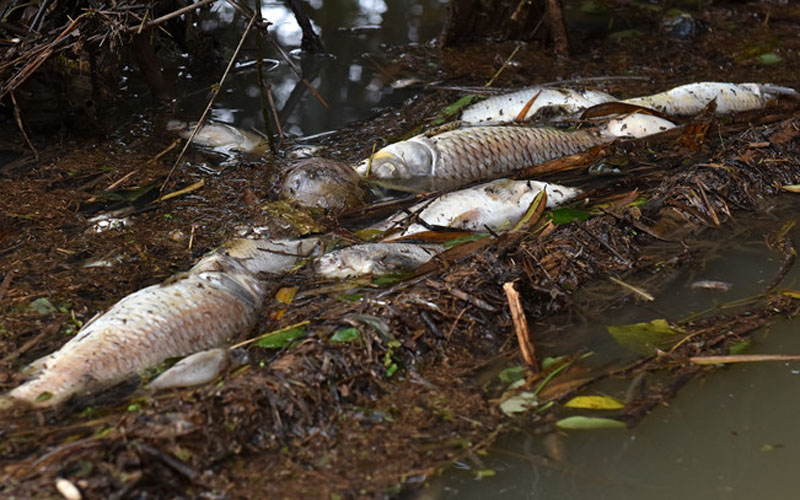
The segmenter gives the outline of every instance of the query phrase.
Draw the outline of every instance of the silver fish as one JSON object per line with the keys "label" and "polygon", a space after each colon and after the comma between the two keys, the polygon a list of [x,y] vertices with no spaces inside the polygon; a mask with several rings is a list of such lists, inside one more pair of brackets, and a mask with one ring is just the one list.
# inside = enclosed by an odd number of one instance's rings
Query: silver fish
{"label": "silver fish", "polygon": [[664,92],[652,95],[628,99],[621,102],[657,110],[670,115],[688,116],[700,113],[712,100],[716,99],[716,114],[722,114],[763,109],[768,102],[780,96],[787,96],[798,97],[798,93],[793,89],[770,84],[748,83],[739,84],[718,82],[700,82],[680,86]]}
{"label": "silver fish", "polygon": [[219,345],[250,329],[256,321],[266,294],[264,287],[250,273],[208,272],[191,272],[162,284],[147,287],[125,297],[104,313],[94,318],[60,349],[34,363],[39,372],[34,378],[14,389],[7,395],[11,398],[40,406],[56,405],[74,395],[107,387],[131,377],[141,370],[155,366],[169,357],[182,356]]}
{"label": "silver fish", "polygon": [[315,237],[300,239],[257,240],[242,238],[233,238],[197,263],[192,269],[195,273],[200,270],[217,269],[218,261],[222,255],[221,265],[225,265],[227,261],[225,257],[234,259],[237,264],[242,266],[247,272],[254,275],[258,273],[280,274],[289,271],[296,265],[318,253],[320,245],[320,239]]}
{"label": "silver fish", "polygon": [[[191,141],[195,144],[225,151],[238,151],[256,153],[262,153],[268,150],[269,144],[264,138],[254,133],[243,130],[228,124],[216,122],[205,122]],[[196,123],[188,123],[175,120],[171,120],[167,125],[167,130],[175,132],[186,140],[190,138]]]}
{"label": "silver fish", "polygon": [[318,258],[314,266],[316,273],[325,278],[346,278],[370,274],[377,276],[411,272],[423,264],[431,260],[435,255],[443,250],[442,245],[422,245],[407,243],[368,243],[355,245],[333,251]]}
{"label": "silver fish", "polygon": [[592,90],[579,90],[564,88],[534,86],[510,93],[491,97],[467,107],[462,111],[461,121],[471,124],[507,123],[516,120],[527,105],[531,103],[522,120],[532,117],[540,110],[544,108],[556,108],[568,114],[576,113],[595,105],[618,100],[614,96],[600,91]]}
{"label": "silver fish", "polygon": [[610,120],[605,126],[603,130],[603,134],[609,137],[624,138],[640,138],[652,135],[666,131],[676,127],[675,123],[659,117],[642,113],[634,113],[623,117]]}
{"label": "silver fish", "polygon": [[609,140],[600,130],[564,131],[546,128],[507,127],[476,127],[454,130],[431,137],[421,135],[387,146],[376,152],[371,161],[365,160],[355,167],[360,175],[366,175],[369,168],[369,177],[385,181],[391,180],[397,187],[412,190],[429,190],[444,189],[495,176],[505,174],[555,158],[573,154],[603,143]]}
{"label": "silver fish", "polygon": [[581,194],[581,189],[530,180],[520,181],[508,179],[499,179],[484,184],[444,194],[432,200],[424,201],[409,208],[407,213],[399,213],[372,227],[384,231],[394,227],[402,228],[407,222],[418,220],[425,223],[413,222],[398,234],[391,234],[391,238],[409,235],[428,230],[426,226],[439,226],[470,231],[484,231],[487,227],[494,231],[509,229],[523,217],[535,197],[544,189],[547,194],[547,207],[554,207]]}

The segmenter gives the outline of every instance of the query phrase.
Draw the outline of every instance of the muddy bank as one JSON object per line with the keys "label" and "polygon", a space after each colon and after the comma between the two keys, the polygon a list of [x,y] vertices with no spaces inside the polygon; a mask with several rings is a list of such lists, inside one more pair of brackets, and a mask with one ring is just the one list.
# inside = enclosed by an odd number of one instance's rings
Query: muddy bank
{"label": "muddy bank", "polygon": [[[574,290],[603,289],[608,301],[642,300],[634,291],[606,285],[608,275],[656,294],[661,277],[675,266],[688,266],[696,256],[690,240],[750,211],[769,212],[784,185],[800,183],[797,140],[800,123],[795,106],[791,105],[692,126],[666,137],[616,145],[574,159],[575,172],[551,176],[587,187],[589,203],[575,206],[590,217],[555,225],[545,216],[523,233],[482,239],[454,249],[445,262],[397,283],[367,280],[342,285],[319,282],[304,270],[270,284],[272,297],[290,286],[299,288],[290,305],[270,299],[251,337],[301,323],[295,343],[281,348],[250,347],[251,363],[207,387],[150,395],[129,384],[94,398],[79,398],[56,410],[3,414],[0,483],[4,496],[53,497],[55,477],[67,477],[89,497],[199,496],[258,497],[382,497],[416,486],[448,463],[477,453],[514,422],[497,409],[505,388],[494,374],[521,361],[503,284],[514,282],[542,356],[568,355],[557,374],[539,391],[539,405],[561,401],[597,380],[614,378],[624,393],[637,373],[655,373],[614,417],[631,425],[706,367],[688,363],[689,356],[723,352],[774,317],[796,315],[796,299],[774,292],[727,316],[703,318],[681,325],[687,342],[610,367],[596,367],[559,348],[557,335],[540,333],[537,322],[573,306]],[[168,173],[175,156],[152,160],[172,141],[153,119],[90,145],[83,140],[44,148],[40,160],[25,158],[0,167],[4,188],[0,242],[2,333],[0,337],[0,390],[17,385],[21,366],[59,346],[85,321],[126,294],[188,268],[194,259],[223,242],[237,224],[269,224],[276,236],[290,229],[259,209],[285,159],[222,161],[212,153],[195,152],[175,173],[170,191],[204,181],[203,187],[183,196],[152,205],[153,192]],[[628,44],[613,38],[588,44],[570,60],[554,60],[535,47],[524,47],[498,83],[508,85],[576,76],[600,76],[633,71],[656,81],[612,80],[607,89],[629,96],[697,78],[773,82],[797,87],[800,74],[787,61],[798,53],[795,12],[787,8],[765,25],[723,6],[704,13],[714,30],[688,44],[662,35]],[[348,161],[362,159],[373,146],[402,137],[459,95],[449,91],[436,91],[321,140],[331,156]],[[425,77],[450,77],[462,84],[481,84],[494,74],[513,48],[503,45],[444,55],[422,48],[399,61]],[[113,196],[97,196],[105,190],[129,195],[136,212],[130,227],[94,234],[88,217],[117,203]],[[778,38],[785,63],[767,66],[743,54],[751,40]],[[777,258],[791,266],[792,231],[768,236]],[[553,429],[559,407],[527,416],[543,434]],[[618,177],[588,177],[585,170],[599,161],[623,171]],[[525,388],[537,388],[548,374],[523,373]],[[439,65],[436,73],[426,74],[429,60]]]}

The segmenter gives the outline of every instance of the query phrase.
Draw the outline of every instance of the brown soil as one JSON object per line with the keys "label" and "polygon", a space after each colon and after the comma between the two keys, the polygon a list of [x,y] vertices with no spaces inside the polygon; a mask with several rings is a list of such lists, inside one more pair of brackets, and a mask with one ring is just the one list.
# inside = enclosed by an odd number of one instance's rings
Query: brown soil
{"label": "brown soil", "polygon": [[[734,217],[771,208],[782,185],[800,183],[800,116],[795,103],[785,103],[765,111],[698,124],[661,138],[619,144],[569,160],[583,168],[598,159],[623,166],[628,175],[600,181],[572,172],[589,190],[590,206],[606,199],[605,208],[586,221],[552,227],[544,217],[525,232],[472,242],[426,273],[400,282],[324,289],[305,270],[272,283],[274,288],[297,286],[301,291],[289,307],[270,299],[252,336],[310,319],[308,338],[279,352],[251,347],[251,363],[215,385],[151,395],[131,383],[98,396],[77,398],[55,411],[6,411],[0,427],[0,493],[7,498],[55,497],[54,478],[67,477],[90,498],[198,497],[264,498],[385,497],[416,486],[446,465],[486,447],[513,422],[498,411],[499,383],[482,382],[484,373],[518,362],[518,346],[502,284],[515,281],[530,323],[572,307],[574,291],[610,274],[655,290],[660,275],[699,256],[682,240],[728,223]],[[146,195],[134,203],[133,226],[94,234],[86,218],[114,203],[97,195],[125,176],[115,192],[120,194],[163,181],[177,153],[152,161],[171,141],[154,119],[113,137],[46,144],[49,138],[33,136],[42,153],[0,166],[4,195],[0,200],[0,312],[0,391],[20,383],[20,367],[62,345],[77,325],[131,292],[167,278],[228,238],[236,225],[265,223],[257,202],[268,197],[275,173],[287,164],[282,158],[231,164],[212,176],[196,168],[202,162],[217,165],[217,157],[198,152],[173,175],[170,191],[204,180],[201,190],[153,205]],[[708,29],[689,42],[652,32],[634,40],[587,39],[574,42],[572,59],[555,59],[539,46],[523,46],[497,83],[506,86],[564,78],[635,74],[653,81],[612,80],[607,89],[621,95],[647,93],[691,80],[758,81],[800,87],[800,11],[766,2],[738,10],[721,3],[700,13]],[[647,357],[620,366],[590,367],[577,360],[551,380],[540,394],[541,402],[559,401],[588,385],[609,377],[627,380],[644,371],[658,375],[631,396],[617,417],[633,424],[704,368],[687,362],[690,355],[727,352],[727,347],[773,319],[797,314],[798,301],[774,292],[724,316],[703,318],[683,325],[689,339],[664,355]],[[400,138],[458,95],[441,89],[417,99],[404,108],[349,127],[323,140],[345,160],[356,161],[368,153],[373,144]],[[439,69],[428,77],[480,85],[497,71],[514,46],[486,44],[441,52],[419,48],[396,62],[422,72],[438,61]],[[791,237],[776,231],[771,244],[788,269],[795,255]],[[552,430],[559,406],[524,418],[541,432]],[[761,64],[751,48],[770,45],[784,60],[776,65]],[[330,343],[329,335],[347,326],[359,329],[359,341]],[[5,149],[25,150],[10,123],[2,135]],[[47,298],[58,310],[40,315],[28,306],[36,299]],[[637,300],[625,290],[609,294],[608,300]],[[553,353],[563,353],[552,338],[540,338],[534,329],[534,342],[546,340]],[[527,372],[526,386],[537,386],[545,375]],[[85,263],[101,258],[112,266],[84,268]]]}

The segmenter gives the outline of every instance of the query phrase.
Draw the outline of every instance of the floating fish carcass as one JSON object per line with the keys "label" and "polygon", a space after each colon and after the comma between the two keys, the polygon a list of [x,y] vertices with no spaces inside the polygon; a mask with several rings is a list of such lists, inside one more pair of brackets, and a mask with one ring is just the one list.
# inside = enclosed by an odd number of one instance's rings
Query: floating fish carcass
{"label": "floating fish carcass", "polygon": [[365,275],[372,275],[377,276],[408,273],[413,271],[433,258],[444,249],[443,245],[402,243],[379,242],[359,244],[335,250],[318,258],[314,265],[315,272],[323,278],[339,279]]}
{"label": "floating fish carcass", "polygon": [[454,130],[430,137],[421,135],[385,147],[355,167],[359,174],[385,181],[392,180],[400,188],[423,190],[447,189],[473,181],[506,174],[525,167],[538,164],[551,159],[580,152],[610,140],[600,130],[563,131],[549,128],[533,128],[510,126],[495,127],[476,127]]}
{"label": "floating fish carcass", "polygon": [[127,379],[144,369],[152,367],[171,357],[182,356],[223,344],[251,328],[257,319],[265,296],[265,290],[261,283],[247,272],[189,272],[165,283],[147,287],[125,297],[104,313],[94,318],[60,349],[34,363],[35,377],[8,393],[10,398],[41,406],[55,405],[74,395],[110,386]]}
{"label": "floating fish carcass", "polygon": [[682,116],[691,116],[699,113],[712,101],[716,100],[716,114],[723,114],[763,109],[769,102],[783,96],[798,97],[798,93],[794,89],[770,84],[748,83],[739,84],[719,82],[699,82],[676,87],[667,91],[652,95],[627,99],[622,102],[652,109],[671,115]]}
{"label": "floating fish carcass", "polygon": [[528,180],[520,181],[508,179],[498,179],[484,184],[444,194],[412,206],[404,213],[399,213],[376,225],[374,229],[385,231],[394,228],[400,228],[399,234],[394,234],[389,237],[401,237],[428,230],[428,226],[437,226],[470,231],[484,231],[488,228],[494,232],[508,229],[521,220],[537,195],[544,189],[547,196],[547,207],[554,207],[576,197],[581,193],[580,189],[549,183]]}
{"label": "floating fish carcass", "polygon": [[717,113],[722,114],[762,109],[772,100],[783,96],[798,97],[798,93],[793,89],[772,84],[746,83],[741,84],[718,82],[698,82],[676,87],[665,92],[622,100],[600,91],[588,90],[584,91],[543,87],[532,87],[506,94],[491,97],[465,108],[462,113],[461,121],[470,124],[505,123],[515,121],[528,105],[529,107],[523,119],[529,118],[541,109],[548,107],[558,108],[567,113],[576,113],[595,105],[618,101],[656,110],[669,115],[688,116],[700,113],[712,100],[716,99]]}
{"label": "floating fish carcass", "polygon": [[[266,139],[254,133],[246,131],[225,123],[213,122],[205,122],[198,130],[192,139],[192,143],[202,146],[224,150],[257,153],[262,153],[268,150],[269,145]],[[197,123],[187,123],[176,120],[172,120],[167,123],[167,131],[176,132],[180,137],[189,140]]]}
{"label": "floating fish carcass", "polygon": [[[506,94],[493,96],[471,105],[463,109],[461,117],[462,122],[470,124],[505,123],[517,120],[523,121],[532,117],[543,108],[553,108],[568,114],[576,113],[595,105],[619,100],[608,93],[595,90],[577,90],[573,89],[538,86],[534,86]],[[518,116],[524,112],[524,116]]]}

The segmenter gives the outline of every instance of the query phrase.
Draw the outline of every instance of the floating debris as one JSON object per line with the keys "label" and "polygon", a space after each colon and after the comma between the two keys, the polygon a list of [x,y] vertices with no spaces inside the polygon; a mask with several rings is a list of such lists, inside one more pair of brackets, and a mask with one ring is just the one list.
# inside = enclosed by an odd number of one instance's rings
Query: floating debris
{"label": "floating debris", "polygon": [[100,233],[111,230],[118,230],[132,226],[132,220],[128,217],[120,217],[109,213],[95,216],[87,220],[91,225],[87,231],[94,233]]}
{"label": "floating debris", "polygon": [[732,283],[716,280],[699,280],[690,284],[690,289],[703,289],[717,291],[727,292],[733,287]]}
{"label": "floating debris", "polygon": [[582,190],[561,185],[535,181],[519,181],[508,179],[500,179],[484,184],[448,193],[412,206],[406,213],[398,213],[373,228],[384,231],[394,227],[402,228],[408,225],[401,233],[392,237],[406,236],[428,230],[432,226],[436,226],[473,231],[484,231],[488,228],[493,231],[499,231],[511,228],[523,217],[536,196],[544,189],[547,194],[547,207],[554,207],[579,195]]}

